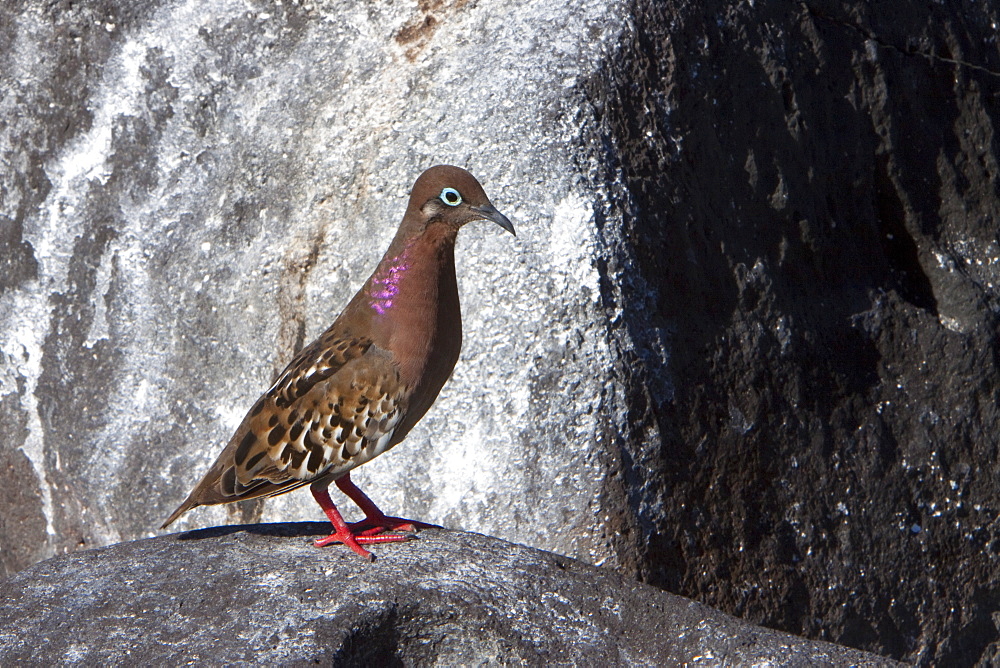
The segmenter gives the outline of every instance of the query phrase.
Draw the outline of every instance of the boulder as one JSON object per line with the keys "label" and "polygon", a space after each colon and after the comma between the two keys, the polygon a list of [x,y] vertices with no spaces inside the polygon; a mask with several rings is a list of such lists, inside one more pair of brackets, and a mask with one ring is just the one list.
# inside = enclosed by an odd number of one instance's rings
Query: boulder
{"label": "boulder", "polygon": [[131,665],[233,664],[300,665],[676,665],[875,666],[896,664],[865,653],[757,627],[693,602],[573,559],[471,533],[425,529],[416,540],[375,548],[376,560],[369,564],[340,546],[317,550],[309,537],[323,534],[329,524],[298,523],[223,527],[131,542],[50,559],[0,582],[0,664]]}
{"label": "boulder", "polygon": [[606,267],[607,294],[622,311],[618,326],[623,358],[634,360],[621,375],[632,436],[623,440],[623,473],[642,536],[639,562],[642,579],[769,627],[831,640],[924,665],[972,665],[993,654],[1000,608],[1000,461],[1000,227],[1000,95],[999,5],[908,2],[807,2],[648,3],[621,41],[618,55],[589,87],[601,130],[608,183],[622,184],[603,234],[620,255]]}

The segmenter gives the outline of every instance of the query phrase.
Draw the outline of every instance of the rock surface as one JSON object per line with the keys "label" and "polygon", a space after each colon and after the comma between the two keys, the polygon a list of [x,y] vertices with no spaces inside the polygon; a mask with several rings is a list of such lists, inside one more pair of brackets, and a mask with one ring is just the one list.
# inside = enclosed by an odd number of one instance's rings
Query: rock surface
{"label": "rock surface", "polygon": [[53,664],[68,665],[226,663],[353,665],[680,665],[871,666],[896,664],[860,652],[753,626],[704,606],[568,558],[474,534],[433,530],[421,532],[419,540],[377,548],[377,561],[368,564],[342,548],[316,549],[305,536],[323,535],[326,526],[316,523],[217,528],[127,543],[51,559],[0,582],[0,665]]}
{"label": "rock surface", "polygon": [[[0,201],[0,351],[0,465],[12,484],[3,490],[19,515],[0,514],[0,568],[11,573],[46,555],[151,535],[207,468],[249,407],[300,347],[326,328],[374,267],[399,223],[412,182],[425,167],[441,162],[463,165],[479,177],[495,204],[516,223],[516,241],[483,223],[462,230],[457,257],[467,335],[460,364],[432,412],[394,453],[360,469],[355,478],[384,508],[450,526],[471,528],[605,564],[635,552],[617,535],[629,512],[622,492],[608,494],[607,437],[623,419],[623,403],[616,409],[603,371],[613,366],[598,284],[593,198],[566,149],[580,134],[573,116],[581,103],[580,84],[618,34],[622,4],[591,0],[562,6],[539,3],[242,1],[143,3],[101,0],[72,3],[27,2],[1,6],[0,153],[13,170]],[[309,494],[294,494],[260,505],[200,510],[182,519],[181,528],[251,519],[316,520],[318,511]]]}
{"label": "rock surface", "polygon": [[621,286],[623,354],[637,360],[624,371],[632,428],[645,427],[648,437],[626,439],[625,476],[643,527],[642,579],[764,625],[932,665],[974,665],[998,638],[1000,562],[1000,335],[1000,83],[999,4],[807,1],[670,4],[650,2],[591,91],[602,134],[588,145],[608,147],[606,183],[621,185],[620,225],[606,224],[603,235],[628,259],[608,268],[608,286]]}
{"label": "rock surface", "polygon": [[[433,162],[459,163],[474,172],[520,232],[515,244],[485,225],[463,231],[457,254],[467,333],[462,360],[433,412],[396,451],[358,470],[357,479],[387,511],[504,537],[611,567],[758,623],[926,664],[967,665],[996,654],[1000,569],[1000,313],[999,10],[995,3],[866,2],[861,0],[672,0],[307,2],[247,0],[164,2],[22,0],[0,5],[0,523],[0,572],[12,573],[52,554],[149,535],[203,472],[249,405],[302,344],[321,330],[365,278],[389,239],[414,176]],[[317,518],[309,494],[292,494],[261,506],[198,511],[186,527],[236,520]]]}

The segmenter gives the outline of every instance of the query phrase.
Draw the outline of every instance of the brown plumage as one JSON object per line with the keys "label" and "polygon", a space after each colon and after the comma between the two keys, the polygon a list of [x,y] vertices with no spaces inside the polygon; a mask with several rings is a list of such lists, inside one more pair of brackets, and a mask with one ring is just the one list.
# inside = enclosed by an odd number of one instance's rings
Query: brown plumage
{"label": "brown plumage", "polygon": [[[479,183],[470,173],[458,167],[436,166],[424,172],[413,185],[408,206],[396,235],[373,274],[327,331],[303,349],[251,409],[208,473],[164,524],[163,529],[191,508],[281,494],[307,484],[334,526],[334,532],[316,545],[343,542],[364,558],[372,556],[359,545],[407,539],[406,535],[383,533],[428,525],[385,516],[351,481],[349,471],[398,444],[430,407],[460,356],[462,330],[454,260],[455,235],[464,224],[476,220],[492,220],[513,234],[511,222],[494,208]],[[326,491],[332,481],[364,510],[366,519],[347,526]]]}

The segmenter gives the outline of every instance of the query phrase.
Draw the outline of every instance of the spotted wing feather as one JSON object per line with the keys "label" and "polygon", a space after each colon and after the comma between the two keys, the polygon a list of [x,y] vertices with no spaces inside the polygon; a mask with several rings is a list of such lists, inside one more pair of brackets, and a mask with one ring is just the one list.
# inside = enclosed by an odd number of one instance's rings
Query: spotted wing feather
{"label": "spotted wing feather", "polygon": [[245,486],[262,479],[279,484],[288,481],[310,481],[322,476],[348,470],[375,457],[388,447],[394,430],[402,415],[403,386],[391,357],[383,351],[372,349],[359,359],[349,362],[336,374],[312,387],[307,393],[285,408],[275,407],[247,441],[253,441],[244,458],[238,450],[234,459],[237,480]]}
{"label": "spotted wing feather", "polygon": [[407,393],[392,355],[363,338],[338,339],[325,335],[300,353],[251,409],[238,430],[206,476],[164,526],[190,508],[285,493],[320,478],[348,471],[382,453],[392,445],[392,435],[405,411]]}

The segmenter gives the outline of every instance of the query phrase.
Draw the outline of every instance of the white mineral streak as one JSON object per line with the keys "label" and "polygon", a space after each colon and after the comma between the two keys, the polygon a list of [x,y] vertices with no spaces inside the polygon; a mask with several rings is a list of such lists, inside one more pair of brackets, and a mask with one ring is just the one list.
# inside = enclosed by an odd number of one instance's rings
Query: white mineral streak
{"label": "white mineral streak", "polygon": [[[191,62],[180,57],[185,44],[197,33],[198,23],[190,20],[198,11],[198,2],[190,2],[177,10],[189,20],[174,16],[132,36],[105,65],[104,74],[91,99],[80,102],[89,106],[93,115],[92,127],[70,143],[54,160],[44,166],[52,188],[46,207],[25,221],[24,239],[33,246],[38,265],[38,290],[46,294],[65,293],[73,288],[67,279],[74,246],[85,232],[87,220],[78,207],[94,184],[104,185],[111,173],[108,163],[115,120],[139,114],[146,79],[140,70],[147,51],[154,47],[176,52],[177,62]],[[52,493],[44,467],[44,430],[35,391],[42,371],[42,347],[49,330],[42,324],[50,322],[47,299],[38,299],[38,293],[13,291],[6,294],[0,307],[10,327],[0,331],[0,349],[25,351],[23,356],[15,356],[17,372],[25,379],[25,391],[20,394],[22,408],[28,415],[28,436],[22,448],[39,476],[48,534],[54,534]],[[138,432],[148,420],[151,406],[156,406],[162,397],[151,391],[150,377],[156,377],[156,355],[149,355],[149,341],[138,341],[126,357],[128,368],[121,370],[121,383],[106,405],[108,443],[117,443],[123,447],[103,449],[93,463],[95,468],[107,468],[113,473],[127,453],[125,436]],[[158,204],[155,195],[127,215],[132,227],[121,232],[101,259],[93,301],[96,313],[85,343],[87,349],[108,336],[106,297],[114,258],[129,284],[129,300],[135,304],[151,304],[142,247],[149,231],[142,228],[149,221],[156,219],[147,208]],[[106,542],[120,541],[119,528],[104,524],[99,537]],[[33,44],[22,44],[20,63],[35,63],[37,55]],[[22,27],[18,37],[43,34],[42,24]],[[135,309],[136,317],[155,320],[155,314],[146,309]],[[108,509],[92,518],[98,522],[113,513]],[[36,17],[26,14],[21,18],[27,23]],[[149,331],[138,322],[138,331]]]}
{"label": "white mineral streak", "polygon": [[[48,209],[38,212],[25,222],[24,239],[32,244],[38,264],[38,288],[46,293],[65,292],[68,264],[77,235],[81,233],[83,221],[74,215],[80,181],[94,174],[102,162],[102,149],[111,133],[109,127],[105,132],[91,133],[95,136],[77,142],[52,164],[45,168],[52,185]],[[11,291],[4,295],[2,309],[9,326],[1,335],[0,348],[9,351],[24,351],[10,355],[16,371],[24,380],[24,391],[20,393],[22,408],[28,416],[28,435],[21,449],[29,459],[38,475],[48,535],[54,535],[53,498],[45,468],[45,446],[43,426],[35,392],[42,369],[42,349],[48,330],[42,325],[49,322],[48,302],[34,293]],[[43,24],[30,25],[36,17],[29,14],[23,17],[17,52],[25,55],[17,62],[31,62],[36,56],[35,44],[25,43],[24,34],[44,34]]]}

